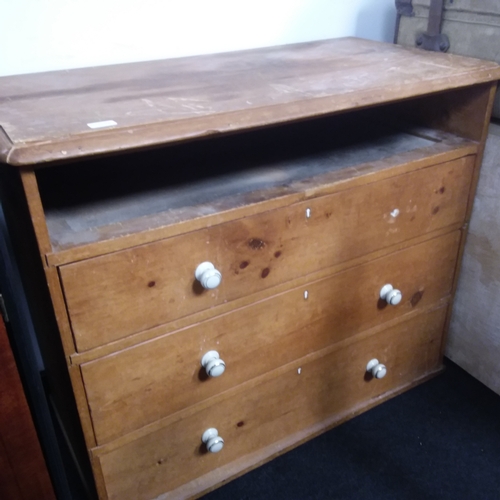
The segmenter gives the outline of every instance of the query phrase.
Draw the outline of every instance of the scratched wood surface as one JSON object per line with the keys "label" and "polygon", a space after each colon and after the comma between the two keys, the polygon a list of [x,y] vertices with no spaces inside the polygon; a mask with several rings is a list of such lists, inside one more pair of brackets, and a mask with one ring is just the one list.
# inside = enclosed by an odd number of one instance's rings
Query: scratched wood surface
{"label": "scratched wood surface", "polygon": [[[149,244],[63,266],[60,273],[76,344],[79,351],[90,349],[189,314],[216,306],[319,270],[464,220],[468,190],[475,156],[460,159],[308,201]],[[194,277],[194,271],[200,262],[211,261],[222,272],[222,283],[216,290],[203,290]],[[306,218],[307,207],[312,215]]]}
{"label": "scratched wood surface", "polygon": [[[170,424],[109,452],[97,449],[109,499],[149,500],[163,494],[161,498],[180,498],[174,493],[171,497],[166,493],[194,479],[193,487],[203,490],[203,484],[196,484],[196,478],[248,455],[283,438],[362,404],[367,404],[377,397],[398,387],[403,387],[438,368],[441,361],[439,357],[440,338],[444,319],[445,307],[428,313],[421,314],[412,321],[401,324],[357,342],[338,344],[323,356],[300,360],[283,368],[279,374],[263,378],[259,383],[234,397],[219,401],[211,406],[183,417],[178,417]],[[201,434],[211,425],[216,426],[226,443],[223,452],[215,454],[207,453],[201,444]],[[366,363],[375,356],[386,365],[389,372],[385,378],[377,380],[366,377]]]}
{"label": "scratched wood surface", "polygon": [[[316,116],[408,98],[421,93],[437,92],[500,79],[500,67],[494,63],[445,54],[429,53],[361,39],[344,38],[237,52],[103,67],[78,69],[0,78],[0,104],[2,108],[0,136],[0,161],[14,165],[25,165],[148,146],[184,139],[272,124],[312,116]],[[104,122],[111,126],[99,128]]]}
{"label": "scratched wood surface", "polygon": [[[315,351],[412,312],[420,311],[446,298],[450,292],[456,263],[460,233],[456,231],[316,282],[289,291],[213,319],[82,365],[81,369],[98,444],[104,443],[213,396]],[[203,354],[212,349],[217,350],[227,366],[226,373],[221,377],[209,379],[200,364]],[[379,290],[387,282],[393,283],[403,294],[403,300],[396,308],[380,301]],[[123,419],[122,408],[127,408],[127,418]],[[352,283],[364,283],[360,290]]]}

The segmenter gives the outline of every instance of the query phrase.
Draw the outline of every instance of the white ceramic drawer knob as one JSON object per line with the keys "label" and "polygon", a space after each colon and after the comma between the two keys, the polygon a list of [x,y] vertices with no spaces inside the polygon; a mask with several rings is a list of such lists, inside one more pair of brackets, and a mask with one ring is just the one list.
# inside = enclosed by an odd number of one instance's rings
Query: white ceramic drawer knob
{"label": "white ceramic drawer knob", "polygon": [[216,453],[222,450],[224,444],[224,440],[218,434],[218,430],[214,428],[209,428],[203,433],[202,438],[203,443],[205,443],[207,450],[212,453]]}
{"label": "white ceramic drawer knob", "polygon": [[218,377],[224,373],[225,369],[225,362],[219,357],[219,353],[216,351],[209,351],[202,357],[201,364],[205,368],[206,372],[209,377]]}
{"label": "white ceramic drawer knob", "polygon": [[215,267],[211,262],[204,262],[199,264],[195,272],[195,277],[201,284],[205,289],[213,289],[218,287],[221,282],[222,276],[221,274]]}
{"label": "white ceramic drawer knob", "polygon": [[402,299],[402,294],[400,290],[396,289],[390,284],[386,284],[381,288],[380,293],[380,298],[387,301],[386,302],[390,305],[394,306],[400,303]]}
{"label": "white ceramic drawer knob", "polygon": [[379,363],[378,359],[371,359],[367,365],[366,370],[366,371],[371,373],[374,378],[379,379],[380,379],[386,376],[387,370],[386,366],[380,363]]}

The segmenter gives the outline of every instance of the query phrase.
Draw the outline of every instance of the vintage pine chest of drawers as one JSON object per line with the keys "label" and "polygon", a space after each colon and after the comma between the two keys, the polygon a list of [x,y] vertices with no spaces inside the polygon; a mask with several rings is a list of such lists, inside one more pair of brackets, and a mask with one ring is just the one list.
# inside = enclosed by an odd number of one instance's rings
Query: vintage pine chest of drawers
{"label": "vintage pine chest of drawers", "polygon": [[233,53],[2,78],[0,82],[0,137],[2,198],[24,278],[48,375],[50,397],[83,469],[90,464],[100,499],[193,498],[440,372],[449,316],[499,69],[492,63],[348,38]]}

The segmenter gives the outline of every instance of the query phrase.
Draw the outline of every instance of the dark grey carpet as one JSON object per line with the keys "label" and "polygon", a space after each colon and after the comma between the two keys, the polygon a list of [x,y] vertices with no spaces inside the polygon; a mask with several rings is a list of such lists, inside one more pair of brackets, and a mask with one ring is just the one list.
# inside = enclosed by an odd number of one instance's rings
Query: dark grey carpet
{"label": "dark grey carpet", "polygon": [[443,499],[500,500],[500,397],[488,389],[448,360],[445,373],[361,415],[205,496],[203,500],[305,499],[380,500],[421,500]]}

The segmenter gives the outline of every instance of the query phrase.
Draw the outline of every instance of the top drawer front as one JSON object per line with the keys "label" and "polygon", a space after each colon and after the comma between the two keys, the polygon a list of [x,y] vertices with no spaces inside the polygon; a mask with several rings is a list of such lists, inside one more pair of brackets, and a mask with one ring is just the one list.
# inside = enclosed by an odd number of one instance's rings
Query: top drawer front
{"label": "top drawer front", "polygon": [[[290,206],[146,245],[64,266],[60,271],[77,349],[84,351],[173,320],[238,298],[434,230],[459,222],[464,219],[474,158],[470,156],[461,159]],[[211,260],[222,273],[222,283],[216,290],[203,290],[193,276],[198,263]],[[306,209],[310,209],[310,217],[306,217]]]}

